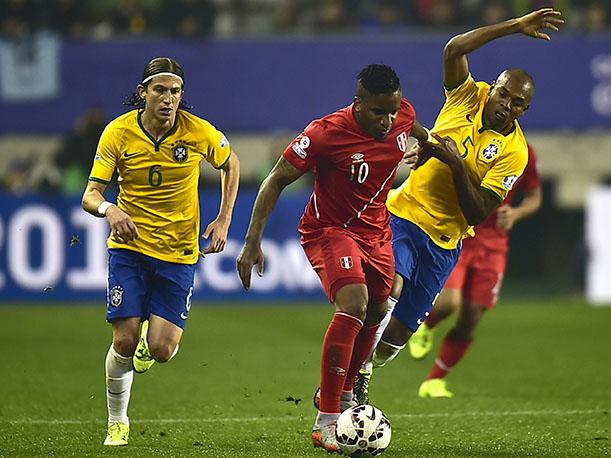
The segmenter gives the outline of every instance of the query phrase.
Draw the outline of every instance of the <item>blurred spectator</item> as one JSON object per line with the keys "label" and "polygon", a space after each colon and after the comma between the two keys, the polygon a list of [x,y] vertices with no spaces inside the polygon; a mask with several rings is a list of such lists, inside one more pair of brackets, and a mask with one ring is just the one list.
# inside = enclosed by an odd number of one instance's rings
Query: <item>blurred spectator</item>
{"label": "blurred spectator", "polygon": [[31,191],[30,180],[30,172],[31,164],[29,160],[21,159],[9,163],[2,181],[2,188],[12,194],[17,195],[22,195]]}
{"label": "blurred spectator", "polygon": [[422,25],[448,26],[457,23],[458,13],[459,13],[458,0],[415,0],[416,11],[421,26]]}
{"label": "blurred spectator", "polygon": [[0,0],[0,37],[16,39],[31,36],[37,29],[48,28],[73,39],[109,39],[115,36],[148,35],[186,37],[253,35],[264,35],[275,32],[303,33],[330,32],[349,32],[361,30],[399,30],[408,26],[422,28],[435,27],[436,32],[440,27],[449,28],[491,23],[524,14],[535,9],[550,6],[562,11],[568,26],[592,32],[610,31],[611,0],[412,0],[134,0]]}
{"label": "blurred spectator", "polygon": [[548,7],[553,7],[558,10],[563,12],[564,14],[568,14],[570,6],[570,0],[513,0],[514,8],[513,15],[523,15],[533,10]]}
{"label": "blurred spectator", "polygon": [[119,0],[119,3],[112,13],[110,20],[113,30],[120,35],[138,35],[143,34],[147,29],[148,23],[146,13],[141,3],[137,0]]}
{"label": "blurred spectator", "polygon": [[406,19],[404,16],[407,11],[400,0],[384,0],[380,1],[363,1],[360,10],[362,27],[370,29],[389,30],[404,28],[406,24]]}
{"label": "blurred spectator", "polygon": [[87,7],[86,3],[78,0],[49,0],[45,8],[42,9],[42,15],[41,26],[73,39],[84,39],[88,34],[89,25],[87,22]]}
{"label": "blurred spectator", "polygon": [[161,21],[164,25],[164,29],[170,36],[181,37],[201,37],[210,35],[213,30],[215,21],[216,9],[213,3],[209,0],[164,0],[162,8]]}
{"label": "blurred spectator", "polygon": [[16,39],[28,37],[33,33],[38,26],[39,18],[34,0],[0,0],[0,36],[7,38],[11,38]]}
{"label": "blurred spectator", "polygon": [[100,136],[106,124],[107,116],[105,112],[99,107],[92,107],[76,120],[73,131],[66,138],[56,154],[56,164],[60,169],[62,176],[62,184],[63,192],[67,194],[78,194],[82,193],[91,169],[93,159]]}
{"label": "blurred spectator", "polygon": [[483,8],[481,20],[479,22],[484,25],[490,25],[498,23],[508,19],[512,16],[509,6],[507,2],[499,1],[486,2],[488,3]]}
{"label": "blurred spectator", "polygon": [[273,8],[272,19],[273,28],[278,31],[295,31],[298,27],[300,20],[304,13],[304,0],[279,0],[276,7]]}
{"label": "blurred spectator", "polygon": [[342,0],[321,0],[316,8],[314,16],[314,26],[317,31],[326,32],[338,32],[345,31],[354,26],[354,20],[353,11],[348,10]]}
{"label": "blurred spectator", "polygon": [[609,11],[609,6],[607,6],[601,1],[591,1],[585,8],[582,14],[581,28],[586,31],[596,33],[603,32],[608,27]]}

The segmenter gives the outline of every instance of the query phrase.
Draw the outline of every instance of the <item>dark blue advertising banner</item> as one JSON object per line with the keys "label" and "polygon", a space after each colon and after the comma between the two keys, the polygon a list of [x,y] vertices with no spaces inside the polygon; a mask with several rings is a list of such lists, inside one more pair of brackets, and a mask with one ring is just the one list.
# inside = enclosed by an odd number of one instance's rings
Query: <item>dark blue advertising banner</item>
{"label": "dark blue advertising banner", "polygon": [[[61,301],[86,300],[104,300],[107,274],[107,256],[106,241],[109,231],[106,220],[89,215],[82,210],[78,198],[17,197],[0,193],[0,302],[12,300]],[[264,277],[259,278],[255,273],[251,290],[244,293],[236,271],[236,260],[245,235],[255,196],[255,191],[240,191],[226,248],[222,253],[209,255],[199,261],[196,274],[194,300],[317,299],[325,299],[317,276],[310,266],[300,246],[297,224],[310,195],[301,193],[288,193],[281,197],[266,229],[263,247],[266,258]],[[220,196],[218,192],[204,190],[200,197],[202,204],[202,231],[216,215]]]}
{"label": "dark blue advertising banner", "polygon": [[[415,106],[420,121],[430,127],[443,103],[442,68],[443,49],[449,35],[421,35],[378,36],[360,35],[347,37],[325,38],[188,41],[152,40],[116,40],[105,42],[59,42],[51,37],[41,37],[26,44],[0,41],[0,69],[0,112],[5,113],[0,124],[0,133],[62,133],[71,129],[75,120],[92,105],[99,105],[113,118],[126,110],[121,101],[133,92],[148,60],[159,55],[175,57],[186,70],[185,98],[194,108],[195,113],[209,120],[225,132],[256,132],[281,129],[300,130],[310,121],[349,104],[355,94],[355,78],[359,70],[369,63],[385,63],[394,67],[401,78],[404,94]],[[536,81],[536,96],[523,121],[524,129],[575,129],[611,127],[611,36],[574,36],[559,33],[549,42],[516,35],[493,42],[469,56],[470,67],[476,79],[491,82],[505,68],[520,67],[531,73]],[[26,55],[31,59],[15,58]]]}

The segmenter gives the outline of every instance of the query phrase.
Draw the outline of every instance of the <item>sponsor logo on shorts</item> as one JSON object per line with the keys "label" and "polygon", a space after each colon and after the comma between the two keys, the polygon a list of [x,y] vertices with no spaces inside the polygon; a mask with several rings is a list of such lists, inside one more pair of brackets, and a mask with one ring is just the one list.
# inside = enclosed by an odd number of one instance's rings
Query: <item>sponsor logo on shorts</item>
{"label": "sponsor logo on shorts", "polygon": [[426,319],[430,314],[429,312],[425,312],[424,318],[420,318],[417,320],[417,324],[420,325],[422,325]]}
{"label": "sponsor logo on shorts", "polygon": [[111,306],[117,307],[121,305],[123,297],[123,293],[124,291],[122,287],[118,286],[114,286],[110,291],[109,296],[109,301]]}
{"label": "sponsor logo on shorts", "polygon": [[403,130],[396,138],[397,143],[400,151],[405,153],[407,150],[408,142],[408,138],[407,133]]}
{"label": "sponsor logo on shorts", "polygon": [[341,258],[340,259],[340,263],[341,267],[345,269],[349,269],[353,267],[353,261],[351,256],[346,256]]}

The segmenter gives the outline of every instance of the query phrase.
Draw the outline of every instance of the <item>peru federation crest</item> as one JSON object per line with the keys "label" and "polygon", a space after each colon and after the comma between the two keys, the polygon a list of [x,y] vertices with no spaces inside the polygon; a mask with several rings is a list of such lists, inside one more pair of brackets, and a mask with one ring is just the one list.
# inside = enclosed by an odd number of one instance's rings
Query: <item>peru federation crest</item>
{"label": "peru federation crest", "polygon": [[408,137],[405,131],[402,131],[396,138],[397,143],[399,148],[401,152],[405,153],[407,151],[408,141]]}
{"label": "peru federation crest", "polygon": [[174,149],[173,151],[174,157],[177,162],[181,163],[186,161],[188,157],[188,152],[187,147],[185,144],[179,143]]}
{"label": "peru federation crest", "polygon": [[342,268],[347,270],[353,267],[353,261],[351,256],[347,256],[340,258],[340,264]]}

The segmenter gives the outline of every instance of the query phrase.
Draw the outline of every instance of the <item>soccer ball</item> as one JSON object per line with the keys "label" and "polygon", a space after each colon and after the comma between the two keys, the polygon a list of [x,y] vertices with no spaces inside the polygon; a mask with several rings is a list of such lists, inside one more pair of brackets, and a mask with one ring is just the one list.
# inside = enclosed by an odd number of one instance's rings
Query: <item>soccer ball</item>
{"label": "soccer ball", "polygon": [[358,405],[350,408],[344,411],[337,420],[336,437],[338,443],[343,453],[351,457],[374,457],[380,455],[389,445],[391,438],[391,427],[390,423],[384,414],[377,408],[371,405]]}

